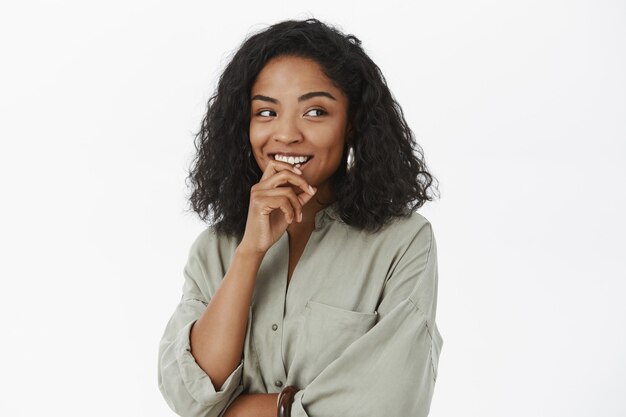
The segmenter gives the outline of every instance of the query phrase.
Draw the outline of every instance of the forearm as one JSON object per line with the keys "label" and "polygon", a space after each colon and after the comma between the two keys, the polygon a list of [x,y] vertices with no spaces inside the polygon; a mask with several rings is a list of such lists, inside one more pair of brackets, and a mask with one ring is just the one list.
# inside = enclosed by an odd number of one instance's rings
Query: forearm
{"label": "forearm", "polygon": [[278,394],[241,394],[229,407],[223,417],[276,417],[277,413],[277,406]]}
{"label": "forearm", "polygon": [[227,273],[201,316],[192,327],[190,336],[191,352],[199,366],[209,375],[217,392],[227,378],[240,363],[242,355],[250,303],[253,294],[257,273],[264,255],[246,252],[238,248],[234,255]]}

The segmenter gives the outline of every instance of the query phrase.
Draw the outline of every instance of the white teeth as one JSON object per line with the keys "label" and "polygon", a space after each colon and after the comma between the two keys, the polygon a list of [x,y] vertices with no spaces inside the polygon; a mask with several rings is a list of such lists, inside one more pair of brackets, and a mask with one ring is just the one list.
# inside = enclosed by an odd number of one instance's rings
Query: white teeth
{"label": "white teeth", "polygon": [[281,161],[286,162],[293,165],[296,164],[302,164],[309,160],[310,158],[311,157],[303,156],[295,156],[297,157],[290,156],[288,157],[276,154],[274,157],[277,160]]}

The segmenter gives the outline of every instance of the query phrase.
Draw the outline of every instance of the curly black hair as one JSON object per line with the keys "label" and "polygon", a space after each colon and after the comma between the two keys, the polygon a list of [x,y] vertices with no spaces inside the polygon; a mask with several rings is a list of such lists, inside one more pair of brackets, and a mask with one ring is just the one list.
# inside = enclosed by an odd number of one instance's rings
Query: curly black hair
{"label": "curly black hair", "polygon": [[262,173],[252,153],[249,136],[251,104],[250,92],[258,74],[270,59],[279,56],[292,56],[312,59],[318,63],[325,74],[348,97],[348,120],[353,128],[346,140],[342,162],[330,180],[331,187],[339,215],[346,224],[375,233],[395,217],[408,216],[427,201],[432,201],[433,197],[428,191],[437,180],[427,170],[421,147],[416,142],[399,105],[392,96],[381,70],[362,49],[360,40],[354,35],[345,35],[337,29],[314,18],[303,20],[289,20],[280,22],[246,38],[220,76],[217,90],[209,100],[201,128],[195,135],[196,154],[188,178],[191,182],[190,208],[205,222],[211,213],[215,231],[241,240],[246,227],[251,187],[260,180]]}

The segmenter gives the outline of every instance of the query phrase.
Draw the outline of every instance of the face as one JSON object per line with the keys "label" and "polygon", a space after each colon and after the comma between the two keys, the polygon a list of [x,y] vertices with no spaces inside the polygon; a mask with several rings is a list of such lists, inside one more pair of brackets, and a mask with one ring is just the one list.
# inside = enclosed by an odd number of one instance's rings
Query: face
{"label": "face", "polygon": [[268,163],[277,153],[298,156],[306,156],[310,159],[300,167],[303,177],[320,191],[328,191],[330,178],[340,165],[348,127],[347,114],[348,103],[347,98],[323,73],[320,66],[313,60],[296,57],[280,56],[269,61],[259,74],[251,90],[251,117],[249,131],[252,152],[261,171],[265,171]]}

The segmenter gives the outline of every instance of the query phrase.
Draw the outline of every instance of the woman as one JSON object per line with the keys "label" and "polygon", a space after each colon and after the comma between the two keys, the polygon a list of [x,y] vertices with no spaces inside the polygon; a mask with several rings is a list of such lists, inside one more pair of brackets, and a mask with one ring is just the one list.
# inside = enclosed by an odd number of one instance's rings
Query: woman
{"label": "woman", "polygon": [[159,347],[159,388],[170,407],[181,416],[276,416],[278,396],[294,416],[426,416],[429,410],[443,341],[435,323],[437,291],[437,261],[435,241],[430,223],[414,210],[433,198],[427,191],[433,182],[398,104],[394,100],[379,69],[364,52],[357,37],[343,33],[315,19],[281,22],[246,39],[225,69],[196,139],[197,155],[190,177],[194,189],[190,199],[194,211],[205,221],[211,208],[214,223],[200,234],[191,247],[184,273],[183,295],[166,328]]}

